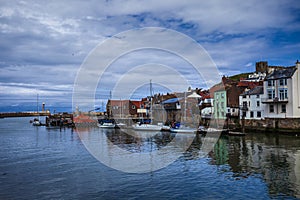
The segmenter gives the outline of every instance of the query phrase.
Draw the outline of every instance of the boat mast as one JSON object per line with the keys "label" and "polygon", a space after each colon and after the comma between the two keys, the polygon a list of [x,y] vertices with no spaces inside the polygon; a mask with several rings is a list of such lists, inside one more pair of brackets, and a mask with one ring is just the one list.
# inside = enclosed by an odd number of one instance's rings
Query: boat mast
{"label": "boat mast", "polygon": [[149,114],[150,118],[151,121],[150,121],[152,125],[152,110],[153,112],[152,107],[152,81],[150,78],[150,116]]}
{"label": "boat mast", "polygon": [[39,115],[39,94],[37,94],[37,112]]}

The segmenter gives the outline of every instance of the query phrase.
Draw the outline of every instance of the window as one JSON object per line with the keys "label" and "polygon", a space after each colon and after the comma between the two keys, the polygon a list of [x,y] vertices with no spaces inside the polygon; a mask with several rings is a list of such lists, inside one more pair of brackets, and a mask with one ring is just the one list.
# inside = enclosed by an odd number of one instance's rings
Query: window
{"label": "window", "polygon": [[135,105],[132,105],[132,109],[135,109],[136,108]]}
{"label": "window", "polygon": [[233,108],[232,110],[233,114],[235,112],[235,108]]}
{"label": "window", "polygon": [[250,118],[253,118],[254,116],[254,114],[252,110],[250,113]]}
{"label": "window", "polygon": [[284,113],[286,113],[286,104],[282,104],[281,108],[281,112]]}
{"label": "window", "polygon": [[243,111],[242,116],[245,117],[246,117],[246,113],[247,112]]}
{"label": "window", "polygon": [[261,111],[257,111],[257,118],[260,118],[261,116]]}
{"label": "window", "polygon": [[279,99],[282,100],[287,99],[288,98],[288,94],[286,93],[288,93],[288,89],[286,88],[279,88]]}
{"label": "window", "polygon": [[249,102],[249,108],[250,106],[250,100]]}
{"label": "window", "polygon": [[274,113],[274,105],[270,105],[269,110],[270,113]]}
{"label": "window", "polygon": [[224,112],[221,112],[221,117],[224,117],[225,116]]}
{"label": "window", "polygon": [[224,108],[224,102],[221,102],[221,108]]}
{"label": "window", "polygon": [[284,93],[284,98],[287,99],[288,99],[288,90],[289,89],[285,88]]}
{"label": "window", "polygon": [[221,93],[221,98],[224,98],[224,93]]}
{"label": "window", "polygon": [[275,97],[275,90],[273,89],[269,89],[271,90],[267,90],[268,95],[268,99],[274,99]]}
{"label": "window", "polygon": [[257,107],[261,106],[260,105],[260,101],[255,102],[257,103]]}
{"label": "window", "polygon": [[247,102],[245,100],[243,103],[243,108],[247,108]]}
{"label": "window", "polygon": [[282,86],[284,85],[284,80],[282,79],[279,80],[279,85]]}
{"label": "window", "polygon": [[268,80],[268,86],[274,86],[274,80]]}
{"label": "window", "polygon": [[246,95],[243,95],[242,98],[246,98]]}
{"label": "window", "polygon": [[282,86],[287,85],[287,79],[280,79],[279,81],[279,85]]}
{"label": "window", "polygon": [[260,96],[261,95],[256,95],[256,98],[259,98]]}

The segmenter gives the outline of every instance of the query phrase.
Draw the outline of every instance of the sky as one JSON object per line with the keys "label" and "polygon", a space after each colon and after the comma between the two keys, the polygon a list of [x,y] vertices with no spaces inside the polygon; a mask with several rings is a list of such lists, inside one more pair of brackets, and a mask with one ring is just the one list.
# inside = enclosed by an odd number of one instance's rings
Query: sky
{"label": "sky", "polygon": [[[229,1],[215,0],[208,1],[192,0],[187,1],[177,0],[162,0],[145,1],[141,0],[73,1],[62,0],[58,1],[32,1],[0,0],[0,111],[17,111],[29,109],[24,107],[36,105],[37,93],[41,102],[45,102],[47,107],[53,109],[64,109],[72,107],[72,96],[76,79],[83,64],[99,44],[125,31],[149,27],[156,27],[174,30],[187,36],[203,47],[218,68],[220,76],[224,75],[228,76],[245,72],[251,72],[255,70],[255,61],[268,61],[269,65],[293,66],[300,57],[300,2],[296,0],[255,0],[243,1],[233,0]],[[103,83],[104,79],[99,81],[98,91],[95,95],[101,99],[100,103],[110,96],[110,92],[113,85],[110,81],[117,82],[124,77],[120,66],[131,66],[131,71],[135,67],[159,62],[163,65],[171,66],[185,76],[192,88],[204,87],[200,80],[193,80],[192,73],[188,67],[184,68],[185,63],[169,52],[153,50],[151,51],[143,50],[139,52],[131,52],[126,55],[121,56],[113,62],[106,72],[107,82]],[[164,92],[164,88],[154,83],[154,92]],[[131,73],[131,78],[127,77],[127,81],[134,81],[136,73]],[[148,87],[149,77],[146,77],[144,89]],[[142,86],[135,89],[142,90]],[[140,95],[133,95],[137,99]]]}

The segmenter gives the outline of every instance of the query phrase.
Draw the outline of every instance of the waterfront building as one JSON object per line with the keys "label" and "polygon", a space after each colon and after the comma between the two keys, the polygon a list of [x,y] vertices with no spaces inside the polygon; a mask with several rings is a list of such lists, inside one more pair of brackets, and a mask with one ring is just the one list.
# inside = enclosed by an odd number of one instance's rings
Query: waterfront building
{"label": "waterfront building", "polygon": [[215,119],[238,118],[239,114],[239,95],[244,91],[244,87],[239,87],[237,83],[237,82],[231,80],[223,76],[222,81],[224,87],[220,89],[215,91],[213,96],[214,108],[214,113],[213,115]]}
{"label": "waterfront building", "polygon": [[299,71],[300,63],[297,59],[296,66],[290,67],[281,68],[273,70],[270,74],[268,74],[264,82],[264,96],[262,99],[262,103],[265,104],[265,118],[300,118],[300,73]]}
{"label": "waterfront building", "polygon": [[142,101],[123,100],[108,100],[107,104],[107,108],[108,117],[120,118],[133,117],[138,117],[138,109],[144,108],[143,107]]}
{"label": "waterfront building", "polygon": [[227,107],[227,95],[226,90],[219,90],[214,93],[214,118],[217,119],[226,119]]}
{"label": "waterfront building", "polygon": [[264,119],[264,112],[265,106],[261,101],[264,95],[263,86],[258,86],[254,88],[253,89],[247,90],[239,96],[240,108],[240,118],[244,117],[246,119],[250,119],[259,120]]}

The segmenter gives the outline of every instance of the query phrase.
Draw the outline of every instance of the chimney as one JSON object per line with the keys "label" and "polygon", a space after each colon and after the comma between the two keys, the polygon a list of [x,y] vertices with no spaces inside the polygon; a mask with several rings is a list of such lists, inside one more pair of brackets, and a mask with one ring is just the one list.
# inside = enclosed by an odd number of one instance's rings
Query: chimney
{"label": "chimney", "polygon": [[43,101],[42,106],[42,112],[46,111],[45,110],[45,103]]}

